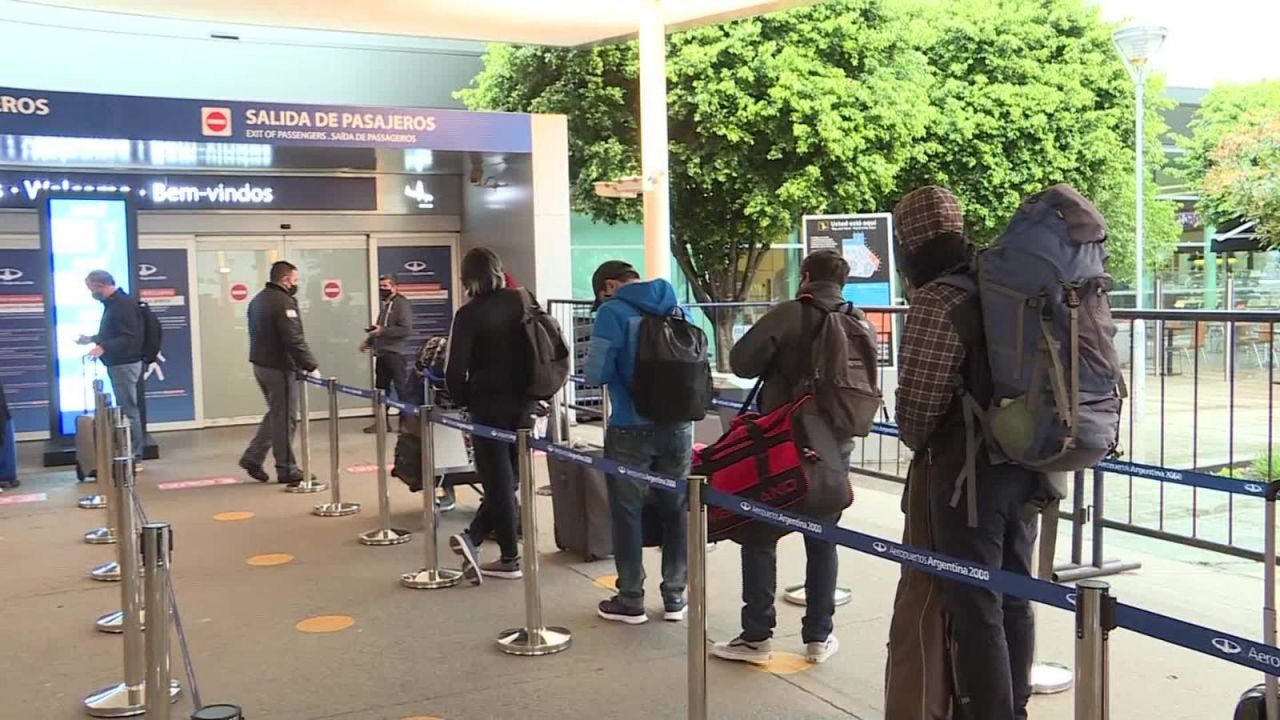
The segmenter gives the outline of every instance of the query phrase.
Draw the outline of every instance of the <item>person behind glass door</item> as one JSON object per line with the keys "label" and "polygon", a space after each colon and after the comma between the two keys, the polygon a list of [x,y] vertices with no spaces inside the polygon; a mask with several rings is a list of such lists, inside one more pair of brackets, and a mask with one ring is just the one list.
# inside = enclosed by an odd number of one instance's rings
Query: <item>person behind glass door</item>
{"label": "person behind glass door", "polygon": [[[399,292],[397,279],[391,275],[384,275],[379,278],[379,295],[381,303],[377,321],[368,331],[366,338],[360,344],[361,353],[372,350],[375,364],[375,387],[389,393],[393,388],[397,399],[403,402],[406,396],[407,369],[404,354],[412,327],[412,313],[409,300]],[[366,434],[376,433],[376,422],[363,429]],[[392,428],[388,419],[388,432]]]}
{"label": "person behind glass door", "polygon": [[[532,427],[533,402],[527,396],[533,373],[533,357],[522,331],[526,291],[507,289],[500,258],[491,250],[479,248],[471,250],[463,259],[460,270],[462,286],[469,299],[456,313],[448,343],[448,358],[445,371],[447,390],[456,404],[469,410],[473,423],[509,431]],[[464,574],[474,584],[481,584],[485,576],[509,579],[522,578],[517,536],[515,492],[517,476],[517,446],[474,434],[473,441],[476,468],[485,494],[479,511],[467,530],[450,538],[450,548],[463,559]],[[498,561],[480,564],[479,547],[492,530],[501,551]]]}
{"label": "person behind glass door", "polygon": [[[106,368],[117,404],[130,423],[132,454],[135,460],[141,459],[144,445],[144,434],[138,402],[138,389],[144,366],[143,359],[144,329],[141,308],[124,290],[118,287],[112,275],[104,270],[94,270],[85,277],[85,284],[94,299],[103,303],[104,309],[97,335],[79,337],[78,344],[94,344],[87,354],[101,361]],[[135,464],[135,470],[141,470],[140,464]]]}
{"label": "person behind glass door", "polygon": [[304,480],[291,447],[298,417],[298,402],[296,384],[298,372],[315,373],[318,365],[305,339],[296,294],[299,280],[297,267],[287,261],[277,261],[271,267],[269,281],[251,302],[248,309],[250,356],[255,378],[268,407],[255,435],[239,460],[239,466],[257,481],[266,482],[270,480],[263,466],[269,448],[274,456],[278,482],[292,485]]}

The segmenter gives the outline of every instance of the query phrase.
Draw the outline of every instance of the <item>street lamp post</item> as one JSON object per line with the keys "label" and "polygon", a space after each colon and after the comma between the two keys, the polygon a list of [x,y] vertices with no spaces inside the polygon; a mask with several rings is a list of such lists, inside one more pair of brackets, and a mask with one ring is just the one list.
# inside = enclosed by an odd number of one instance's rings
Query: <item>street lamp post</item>
{"label": "street lamp post", "polygon": [[[1136,188],[1135,247],[1135,309],[1142,310],[1145,305],[1145,129],[1145,83],[1149,74],[1151,58],[1163,43],[1167,35],[1167,28],[1160,26],[1136,25],[1119,29],[1112,34],[1113,42],[1135,86],[1135,174]],[[1130,405],[1131,418],[1135,424],[1142,415],[1145,397],[1146,373],[1146,321],[1135,320],[1132,329],[1133,334],[1132,375]],[[1131,454],[1137,449],[1130,448]]]}

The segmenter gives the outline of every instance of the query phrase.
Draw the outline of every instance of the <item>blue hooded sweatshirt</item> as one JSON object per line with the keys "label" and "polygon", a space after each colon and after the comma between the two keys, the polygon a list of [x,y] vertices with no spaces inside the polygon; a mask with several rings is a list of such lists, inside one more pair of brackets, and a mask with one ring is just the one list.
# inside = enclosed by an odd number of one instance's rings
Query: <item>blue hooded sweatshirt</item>
{"label": "blue hooded sweatshirt", "polygon": [[620,287],[611,299],[602,304],[597,312],[584,371],[586,382],[595,385],[608,385],[611,406],[610,425],[620,427],[637,427],[651,425],[651,421],[636,413],[630,390],[635,370],[635,360],[640,322],[644,315],[667,316],[678,306],[673,286],[663,278],[649,281],[629,283]]}

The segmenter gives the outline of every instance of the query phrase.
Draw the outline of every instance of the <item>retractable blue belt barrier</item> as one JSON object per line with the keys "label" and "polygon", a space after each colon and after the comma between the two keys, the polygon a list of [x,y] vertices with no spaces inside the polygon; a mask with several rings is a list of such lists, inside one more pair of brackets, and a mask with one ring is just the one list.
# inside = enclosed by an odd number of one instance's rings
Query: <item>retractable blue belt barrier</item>
{"label": "retractable blue belt barrier", "polygon": [[[932,551],[869,535],[769,506],[761,505],[709,487],[704,490],[706,504],[948,579],[1000,593],[1005,593],[1074,613],[1077,593],[1074,588],[957,559]],[[1267,674],[1280,674],[1280,648],[1117,602],[1115,620],[1118,627]],[[1102,470],[1263,498],[1267,495],[1265,485],[1243,483],[1190,471],[1179,471],[1131,462],[1107,461],[1099,466]],[[540,439],[531,439],[528,446],[562,460],[589,467],[610,475],[632,478],[662,490],[684,492],[688,480],[637,469]],[[464,421],[434,411],[429,419],[435,424],[511,444],[517,444],[516,432]],[[371,391],[339,384],[338,391],[368,399],[374,395]],[[878,422],[872,432],[897,437],[897,427]],[[739,410],[743,404],[715,397],[713,405]],[[388,399],[387,404],[415,414],[417,409]],[[572,382],[583,383],[581,376],[571,376]]]}

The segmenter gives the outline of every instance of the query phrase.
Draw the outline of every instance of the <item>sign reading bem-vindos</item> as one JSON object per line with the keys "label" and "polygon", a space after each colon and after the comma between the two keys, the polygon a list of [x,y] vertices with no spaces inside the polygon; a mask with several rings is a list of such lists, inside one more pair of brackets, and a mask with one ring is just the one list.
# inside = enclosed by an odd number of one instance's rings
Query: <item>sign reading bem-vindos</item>
{"label": "sign reading bem-vindos", "polygon": [[531,116],[522,114],[473,112],[422,108],[337,106],[195,100],[55,92],[0,88],[0,134],[212,142],[254,142],[279,145],[424,148],[441,150],[527,153],[532,151]]}
{"label": "sign reading bem-vindos", "polygon": [[378,209],[378,187],[376,177],[139,174],[30,171],[1,171],[0,176],[0,209],[36,208],[43,196],[52,193],[132,197],[139,210],[279,210],[372,211]]}

